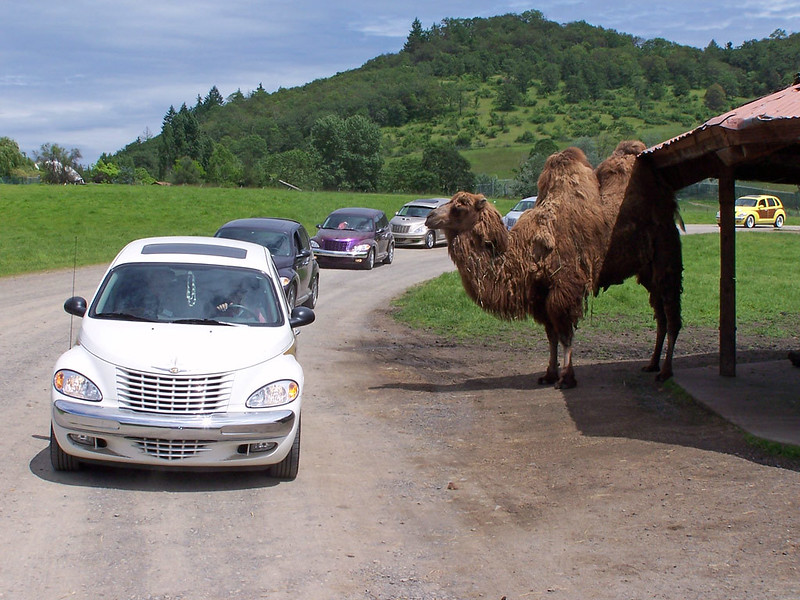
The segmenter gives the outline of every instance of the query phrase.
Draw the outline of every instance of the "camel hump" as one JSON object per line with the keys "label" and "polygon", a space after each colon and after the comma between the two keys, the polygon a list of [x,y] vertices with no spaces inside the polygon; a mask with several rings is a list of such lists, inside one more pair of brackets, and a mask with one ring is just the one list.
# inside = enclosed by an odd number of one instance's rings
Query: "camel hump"
{"label": "camel hump", "polygon": [[613,153],[615,155],[638,155],[647,148],[644,143],[638,140],[624,140],[619,143]]}

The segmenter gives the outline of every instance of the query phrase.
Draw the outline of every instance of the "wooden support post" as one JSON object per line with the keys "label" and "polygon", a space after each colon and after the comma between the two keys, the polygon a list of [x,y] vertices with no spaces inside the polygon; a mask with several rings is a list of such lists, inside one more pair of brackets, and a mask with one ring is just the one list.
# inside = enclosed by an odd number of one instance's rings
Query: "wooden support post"
{"label": "wooden support post", "polygon": [[720,229],[720,321],[719,325],[720,339],[720,363],[719,367],[721,376],[735,377],[736,373],[736,279],[735,256],[735,180],[733,170],[726,167],[720,174],[719,181]]}

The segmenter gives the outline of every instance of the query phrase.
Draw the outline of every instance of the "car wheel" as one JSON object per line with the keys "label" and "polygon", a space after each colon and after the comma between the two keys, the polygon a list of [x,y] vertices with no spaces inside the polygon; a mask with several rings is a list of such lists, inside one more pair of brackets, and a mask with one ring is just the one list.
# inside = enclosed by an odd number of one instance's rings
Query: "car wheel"
{"label": "car wheel", "polygon": [[316,305],[318,297],[319,291],[319,278],[317,275],[312,281],[309,297],[304,304],[305,307],[313,309]]}
{"label": "car wheel", "polygon": [[424,240],[424,244],[425,248],[430,249],[434,247],[436,242],[436,236],[434,231],[430,230],[426,234]]}
{"label": "car wheel", "polygon": [[296,288],[293,283],[286,292],[287,303],[290,311],[295,307],[296,297],[297,295]]}
{"label": "car wheel", "polygon": [[394,243],[390,243],[389,247],[388,248],[387,254],[383,261],[384,264],[391,264],[393,261],[395,247]]}
{"label": "car wheel", "polygon": [[374,266],[374,262],[375,258],[374,249],[370,249],[366,258],[362,264],[363,269],[367,270],[371,270]]}
{"label": "car wheel", "polygon": [[301,424],[298,420],[298,428],[289,454],[280,462],[270,467],[269,472],[269,476],[276,478],[288,480],[294,480],[297,476],[299,468],[300,445],[301,431]]}
{"label": "car wheel", "polygon": [[50,440],[50,445],[49,449],[50,453],[50,458],[52,466],[56,471],[76,471],[80,469],[80,462],[74,457],[64,452],[58,443],[51,425]]}
{"label": "car wheel", "polygon": [[745,227],[748,228],[753,228],[755,224],[755,220],[753,216],[751,215],[750,215],[746,218],[745,223]]}
{"label": "car wheel", "polygon": [[784,223],[784,219],[783,215],[778,215],[776,218],[774,225],[775,228],[780,228],[782,227]]}

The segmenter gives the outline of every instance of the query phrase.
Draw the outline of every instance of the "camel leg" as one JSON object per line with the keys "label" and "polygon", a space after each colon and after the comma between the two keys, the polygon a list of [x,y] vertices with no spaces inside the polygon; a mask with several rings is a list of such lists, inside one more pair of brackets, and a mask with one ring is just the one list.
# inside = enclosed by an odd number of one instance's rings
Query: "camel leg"
{"label": "camel leg", "polygon": [[664,304],[667,335],[667,345],[665,358],[660,371],[656,378],[657,381],[665,381],[674,375],[672,367],[674,347],[682,324],[680,312],[680,295],[676,298],[668,299]]}
{"label": "camel leg", "polygon": [[538,379],[538,384],[553,384],[559,380],[558,367],[558,337],[554,329],[549,324],[545,327],[548,340],[550,353],[549,358],[549,363],[545,375]]}
{"label": "camel leg", "polygon": [[570,340],[570,343],[564,343],[564,367],[562,370],[559,378],[555,385],[555,389],[566,389],[575,387],[577,385],[572,364],[572,345]]}
{"label": "camel leg", "polygon": [[657,329],[655,346],[649,363],[642,370],[646,372],[656,372],[660,370],[660,362],[663,346],[667,331],[667,319],[663,302],[657,293],[651,291],[650,296],[650,303],[654,311],[654,314],[657,325]]}

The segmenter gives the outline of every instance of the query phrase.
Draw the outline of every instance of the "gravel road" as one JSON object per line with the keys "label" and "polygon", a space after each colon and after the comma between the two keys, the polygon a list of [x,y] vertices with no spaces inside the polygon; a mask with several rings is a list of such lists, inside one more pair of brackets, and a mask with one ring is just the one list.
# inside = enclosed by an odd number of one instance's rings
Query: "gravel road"
{"label": "gravel road", "polygon": [[103,272],[97,267],[65,271],[0,279],[0,402],[4,417],[0,470],[0,535],[5,553],[0,565],[0,598],[17,600],[98,599],[160,600],[277,599],[618,599],[622,598],[785,599],[800,597],[800,475],[796,467],[775,464],[746,450],[739,432],[705,412],[675,400],[638,369],[643,360],[578,363],[579,388],[563,392],[534,384],[546,361],[546,351],[521,357],[487,348],[457,347],[420,334],[413,336],[382,314],[391,298],[409,286],[453,268],[443,247],[432,250],[399,249],[394,264],[370,271],[323,269],[316,323],[301,330],[299,356],[306,373],[300,476],[293,482],[275,482],[258,473],[170,473],[94,466],[77,473],[53,473],[48,460],[49,381],[54,360],[70,343],[70,317],[60,308],[73,289],[89,297]]}

